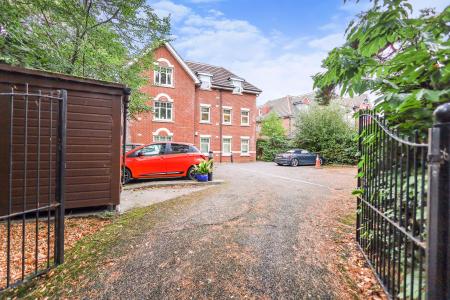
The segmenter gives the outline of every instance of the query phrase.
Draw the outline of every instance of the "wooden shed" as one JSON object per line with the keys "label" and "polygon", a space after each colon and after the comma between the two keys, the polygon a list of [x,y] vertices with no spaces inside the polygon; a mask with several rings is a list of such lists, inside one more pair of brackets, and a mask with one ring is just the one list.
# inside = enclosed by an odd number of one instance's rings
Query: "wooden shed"
{"label": "wooden shed", "polygon": [[[50,104],[35,97],[20,97],[20,92],[28,91],[34,94],[51,95],[65,89],[67,93],[67,128],[65,132],[65,163],[64,190],[65,208],[74,208],[113,205],[119,205],[121,184],[120,179],[123,103],[127,101],[126,90],[124,85],[16,67],[0,63],[0,102],[0,215],[4,215],[8,206],[8,193],[12,189],[12,211],[25,210],[36,205],[42,205],[54,191],[57,180],[57,170],[51,171],[57,158],[57,151],[52,150],[56,143],[49,133],[56,130],[55,118],[50,114],[58,114],[57,110],[50,113],[48,109]],[[19,94],[14,100],[14,105],[12,109],[7,93],[12,91]],[[8,179],[9,169],[13,170],[10,182]],[[24,114],[30,119],[25,124]],[[37,142],[40,146],[38,151]],[[11,130],[11,120],[13,125]]]}

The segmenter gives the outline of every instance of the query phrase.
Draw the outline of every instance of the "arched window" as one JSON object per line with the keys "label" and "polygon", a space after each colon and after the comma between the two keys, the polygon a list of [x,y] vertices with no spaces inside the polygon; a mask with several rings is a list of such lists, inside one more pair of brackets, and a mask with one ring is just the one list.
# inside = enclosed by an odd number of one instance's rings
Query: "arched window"
{"label": "arched window", "polygon": [[167,59],[161,58],[157,60],[154,72],[154,84],[159,86],[163,86],[172,87],[173,85],[173,71],[174,67]]}
{"label": "arched window", "polygon": [[160,128],[153,132],[153,141],[156,142],[165,142],[172,141],[173,134],[169,129],[165,128]]}
{"label": "arched window", "polygon": [[173,121],[173,99],[171,99],[168,95],[164,93],[161,93],[156,96],[154,100],[153,113],[153,120],[156,121]]}

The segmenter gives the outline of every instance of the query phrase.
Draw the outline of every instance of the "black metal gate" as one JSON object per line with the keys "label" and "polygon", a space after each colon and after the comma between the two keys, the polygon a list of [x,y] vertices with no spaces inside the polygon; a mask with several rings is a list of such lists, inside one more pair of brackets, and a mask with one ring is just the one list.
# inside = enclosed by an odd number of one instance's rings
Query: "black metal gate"
{"label": "black metal gate", "polygon": [[27,83],[23,85],[11,87],[10,91],[0,93],[0,104],[3,108],[3,115],[8,115],[9,136],[2,138],[0,145],[0,154],[7,158],[8,164],[7,168],[8,172],[7,176],[2,176],[2,190],[0,197],[0,290],[17,285],[29,279],[44,273],[54,266],[62,263],[64,259],[64,195],[67,93],[65,90],[30,91]]}
{"label": "black metal gate", "polygon": [[[362,252],[379,281],[390,297],[397,299],[448,299],[450,290],[449,245],[449,171],[448,152],[450,144],[450,103],[437,108],[438,121],[426,137],[416,132],[413,137],[403,136],[389,127],[385,119],[371,111],[361,112],[359,118],[359,147],[361,158],[358,170],[357,227],[356,238]],[[421,140],[430,141],[426,143],[418,142]]]}

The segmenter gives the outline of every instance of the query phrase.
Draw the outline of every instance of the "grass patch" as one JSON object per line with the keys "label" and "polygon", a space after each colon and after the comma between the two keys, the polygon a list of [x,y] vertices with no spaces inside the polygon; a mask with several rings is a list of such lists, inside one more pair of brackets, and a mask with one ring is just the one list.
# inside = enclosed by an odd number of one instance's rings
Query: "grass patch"
{"label": "grass patch", "polygon": [[[98,269],[110,258],[115,257],[121,254],[121,246],[126,245],[154,227],[157,222],[169,214],[180,210],[194,201],[198,200],[206,191],[200,191],[194,193],[167,201],[142,208],[137,208],[120,216],[113,217],[113,222],[94,234],[85,237],[80,240],[69,250],[65,254],[65,263],[51,270],[48,274],[31,280],[15,288],[0,293],[0,299],[9,298],[32,299],[41,299],[78,298],[83,291],[85,284],[94,279]],[[210,189],[206,192],[210,194]]]}
{"label": "grass patch", "polygon": [[352,226],[356,224],[356,213],[352,213],[346,215],[339,220],[340,222],[341,223],[348,226]]}

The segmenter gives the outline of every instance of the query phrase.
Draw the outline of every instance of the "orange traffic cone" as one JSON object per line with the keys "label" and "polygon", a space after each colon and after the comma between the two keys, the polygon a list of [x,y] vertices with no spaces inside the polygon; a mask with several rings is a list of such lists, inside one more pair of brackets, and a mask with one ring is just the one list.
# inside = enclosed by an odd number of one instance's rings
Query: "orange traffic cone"
{"label": "orange traffic cone", "polygon": [[321,166],[321,162],[318,154],[316,157],[315,169],[316,168],[320,168]]}

